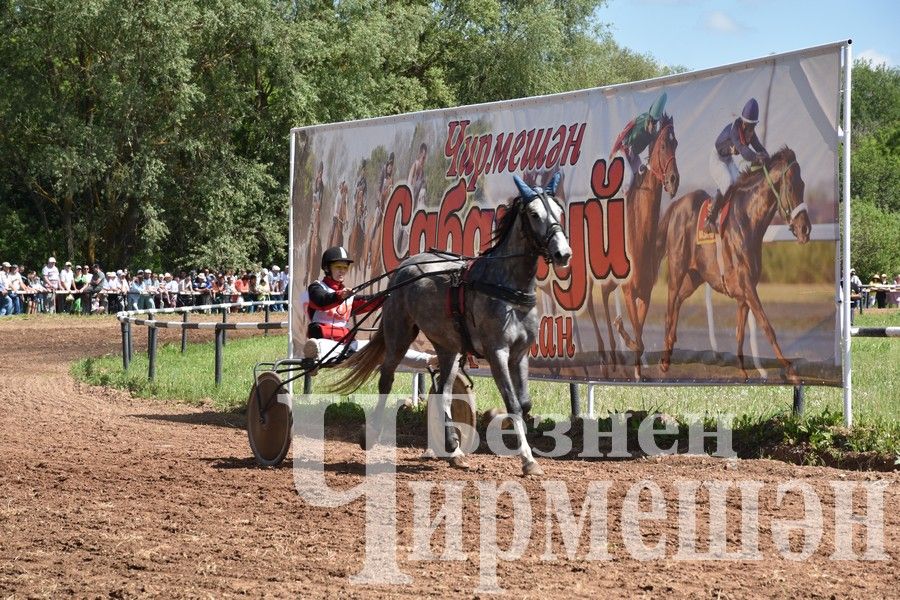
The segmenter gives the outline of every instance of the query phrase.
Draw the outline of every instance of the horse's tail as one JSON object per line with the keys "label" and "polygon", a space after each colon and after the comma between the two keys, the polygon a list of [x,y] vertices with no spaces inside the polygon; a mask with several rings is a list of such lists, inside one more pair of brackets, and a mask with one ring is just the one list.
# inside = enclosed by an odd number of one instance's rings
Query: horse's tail
{"label": "horse's tail", "polygon": [[382,364],[386,349],[385,337],[382,323],[364,347],[350,356],[341,366],[349,372],[347,376],[332,386],[329,391],[345,394],[352,393],[362,385]]}

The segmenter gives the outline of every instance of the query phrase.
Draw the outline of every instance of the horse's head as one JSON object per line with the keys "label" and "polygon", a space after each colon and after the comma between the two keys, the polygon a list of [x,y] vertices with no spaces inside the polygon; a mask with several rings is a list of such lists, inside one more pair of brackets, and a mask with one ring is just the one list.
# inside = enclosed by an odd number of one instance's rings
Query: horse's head
{"label": "horse's head", "polygon": [[514,174],[514,179],[520,195],[518,200],[522,217],[523,230],[540,255],[557,266],[567,266],[572,255],[572,251],[561,223],[563,208],[555,198],[556,189],[561,177],[561,173],[556,173],[546,188],[532,188]]}
{"label": "horse's head", "polygon": [[674,130],[674,118],[667,114],[663,114],[660,120],[660,126],[658,132],[653,141],[649,153],[648,165],[651,171],[662,181],[664,189],[672,199],[676,195],[680,181],[680,177],[675,156],[678,143]]}
{"label": "horse's head", "polygon": [[777,210],[781,213],[791,232],[802,245],[810,240],[811,225],[806,204],[804,200],[805,184],[801,176],[801,169],[794,152],[785,146],[771,158],[767,166],[771,189],[777,204]]}

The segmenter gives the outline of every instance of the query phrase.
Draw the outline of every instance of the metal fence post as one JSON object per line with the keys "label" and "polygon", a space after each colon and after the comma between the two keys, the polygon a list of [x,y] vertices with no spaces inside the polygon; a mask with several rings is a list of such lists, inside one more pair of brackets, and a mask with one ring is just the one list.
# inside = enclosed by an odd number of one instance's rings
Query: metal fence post
{"label": "metal fence post", "polygon": [[804,385],[793,386],[793,415],[801,415],[804,410]]}
{"label": "metal fence post", "polygon": [[225,332],[224,328],[217,325],[215,329],[215,384],[217,387],[221,385],[222,377],[222,369],[223,351]]}
{"label": "metal fence post", "polygon": [[[186,350],[187,340],[187,328],[182,326],[181,331],[181,355],[185,354]],[[188,322],[189,312],[184,310],[182,320],[183,324]]]}
{"label": "metal fence post", "polygon": [[303,394],[310,394],[312,389],[312,377],[309,373],[305,373],[303,379]]}
{"label": "metal fence post", "polygon": [[156,372],[157,334],[157,328],[152,325],[148,327],[148,378],[151,382],[155,380]]}
{"label": "metal fence post", "polygon": [[570,393],[571,415],[574,418],[580,416],[580,400],[578,384],[570,383],[569,386]]}
{"label": "metal fence post", "polygon": [[129,363],[133,358],[133,333],[130,320],[127,324],[127,351]]}
{"label": "metal fence post", "polygon": [[128,333],[129,325],[128,321],[121,321],[122,348],[123,370],[127,371],[130,364],[130,359],[128,347]]}
{"label": "metal fence post", "polygon": [[[227,316],[229,308],[223,308],[222,323],[227,323]],[[225,330],[221,328],[221,342],[224,346],[226,342],[226,337]],[[219,331],[217,327],[217,332]]]}
{"label": "metal fence post", "polygon": [[[265,323],[269,323],[270,319],[270,305],[265,303],[264,308],[264,321]],[[267,328],[265,329],[264,330],[264,337],[268,337],[268,328]]]}

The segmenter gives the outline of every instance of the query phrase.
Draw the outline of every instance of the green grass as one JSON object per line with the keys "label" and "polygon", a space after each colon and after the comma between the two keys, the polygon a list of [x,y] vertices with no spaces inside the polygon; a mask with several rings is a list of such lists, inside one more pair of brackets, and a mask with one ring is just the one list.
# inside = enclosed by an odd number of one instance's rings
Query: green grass
{"label": "green grass", "polygon": [[[813,444],[825,438],[848,450],[900,453],[900,340],[887,338],[854,338],[853,343],[853,396],[855,427],[852,434],[842,430],[842,389],[808,386],[805,391],[806,413],[801,420],[791,418],[792,388],[785,386],[703,386],[679,387],[595,386],[595,415],[599,416],[626,411],[664,412],[679,418],[687,414],[734,414],[746,427],[777,423],[783,439]],[[284,356],[287,345],[286,336],[255,337],[228,341],[224,351],[223,384],[217,388],[213,383],[214,343],[190,344],[185,355],[181,356],[179,344],[161,345],[158,352],[156,382],[147,381],[147,358],[145,354],[136,354],[128,371],[123,371],[120,355],[84,359],[72,365],[75,376],[92,384],[124,388],[141,397],[156,397],[198,404],[211,402],[219,411],[243,410],[252,381],[252,365],[262,361],[272,361]],[[535,381],[530,385],[535,414],[565,417],[569,414],[569,385],[560,383]],[[490,378],[476,378],[476,398],[480,410],[503,406],[498,391]],[[856,326],[900,326],[900,311],[868,311],[856,319]],[[342,376],[340,368],[322,371],[315,379],[315,391],[323,391],[328,383]],[[412,390],[410,374],[398,374],[394,389],[395,394],[409,396]],[[376,394],[376,383],[371,379],[357,394]],[[586,389],[581,385],[582,410],[587,411]]]}

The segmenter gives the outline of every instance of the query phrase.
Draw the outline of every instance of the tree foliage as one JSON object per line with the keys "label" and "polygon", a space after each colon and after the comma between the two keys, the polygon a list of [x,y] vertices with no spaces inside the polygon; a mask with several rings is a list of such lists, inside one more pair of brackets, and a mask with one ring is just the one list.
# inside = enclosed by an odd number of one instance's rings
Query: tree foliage
{"label": "tree foliage", "polygon": [[861,276],[868,277],[874,273],[900,273],[900,164],[900,69],[883,65],[873,66],[870,61],[860,60],[854,63],[852,85],[852,117],[851,196],[851,256],[855,267]]}
{"label": "tree foliage", "polygon": [[441,0],[343,0],[339,3],[308,0],[44,0],[34,3],[0,0],[0,180],[3,208],[0,224],[0,249],[8,256],[39,265],[48,251],[59,256],[138,266],[226,265],[239,267],[285,260],[288,205],[288,133],[291,127],[556,92],[657,76],[667,71],[652,59],[617,46],[600,23],[603,0]]}

